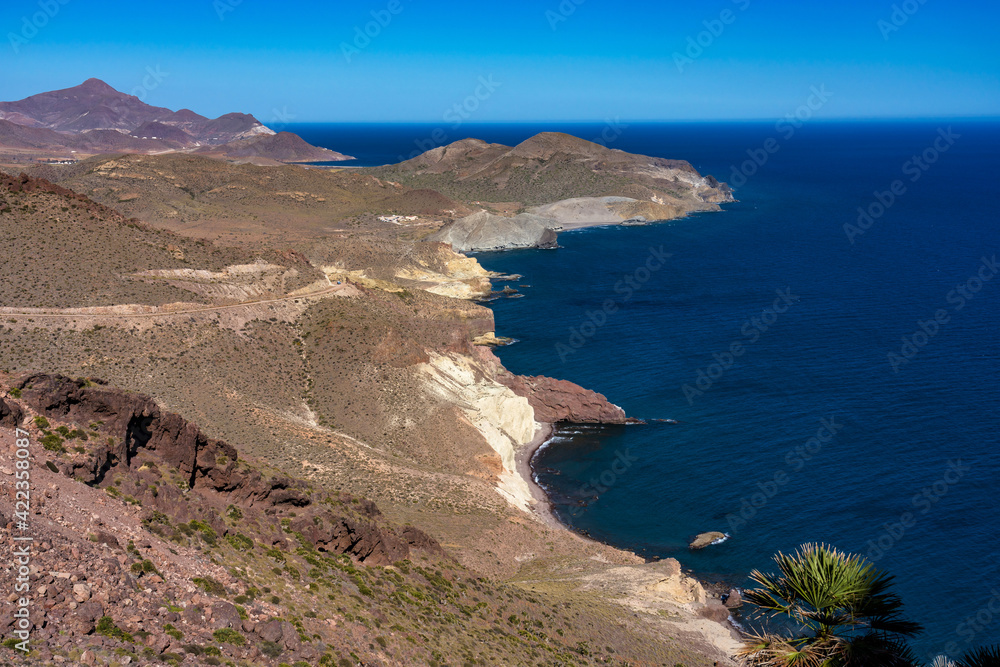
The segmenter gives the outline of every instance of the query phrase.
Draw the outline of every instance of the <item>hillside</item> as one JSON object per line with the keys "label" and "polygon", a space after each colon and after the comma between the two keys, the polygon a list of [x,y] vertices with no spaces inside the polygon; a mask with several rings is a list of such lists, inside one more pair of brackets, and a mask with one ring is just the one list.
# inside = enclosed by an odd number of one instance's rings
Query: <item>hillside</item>
{"label": "hillside", "polygon": [[263,168],[252,164],[233,164],[198,155],[175,154],[151,156],[126,155],[97,157],[64,167],[39,166],[29,169],[30,173],[46,178],[57,179],[58,183],[150,224],[187,235],[224,240],[229,243],[251,243],[265,238],[278,243],[314,238],[332,229],[367,227],[399,228],[377,222],[377,215],[419,215],[439,222],[446,216],[470,212],[468,208],[438,193],[411,189],[364,173],[310,169],[292,165]]}
{"label": "hillside", "polygon": [[675,204],[689,210],[716,210],[718,203],[732,200],[730,189],[710,176],[702,177],[688,162],[629,154],[561,133],[541,133],[513,147],[467,139],[436,148],[405,162],[372,170],[378,176],[398,181],[411,187],[432,188],[461,201],[518,202],[525,206],[540,205],[577,197],[623,196],[650,201],[655,197],[667,205]]}
{"label": "hillside", "polygon": [[[212,290],[204,289],[206,281],[181,280],[184,273],[197,269],[207,272],[224,272],[228,266],[257,264],[261,273],[282,277],[271,288],[293,290],[318,280],[321,275],[304,261],[291,261],[272,252],[253,255],[235,249],[217,247],[150,227],[46,180],[0,175],[0,232],[17,254],[0,264],[0,305],[20,307],[90,307],[132,303],[158,305],[181,301],[206,303],[211,295],[226,301],[224,276],[218,275]],[[243,298],[247,293],[235,288],[230,298]],[[240,279],[233,275],[230,288]]]}
{"label": "hillside", "polygon": [[[49,624],[36,630],[31,643],[35,660],[104,665],[127,657],[138,662],[221,664],[221,660],[237,660],[244,664],[455,664],[542,664],[591,665],[623,660],[672,661],[698,658],[651,642],[642,630],[607,625],[598,633],[592,627],[603,608],[584,597],[557,605],[544,596],[482,577],[453,560],[437,541],[415,528],[389,522],[371,501],[344,493],[332,493],[258,462],[245,460],[231,444],[210,438],[179,415],[164,411],[145,395],[122,392],[99,381],[31,374],[0,380],[6,398],[0,398],[0,450],[12,461],[16,427],[32,443],[29,461],[40,513],[30,520],[37,547],[32,563],[48,574],[35,580],[35,598],[48,612]],[[0,517],[16,517],[14,503],[1,497]],[[8,635],[13,617],[6,610],[0,624]],[[9,561],[12,541],[5,538],[3,550]],[[14,534],[4,520],[0,532]]]}
{"label": "hillside", "polygon": [[186,109],[175,112],[169,109],[147,105],[137,97],[119,92],[101,80],[93,78],[76,87],[37,94],[21,100],[0,103],[0,153],[10,159],[26,160],[35,157],[69,157],[117,152],[146,153],[216,147],[220,156],[246,157],[251,155],[280,162],[295,161],[336,161],[350,158],[336,152],[311,146],[294,135],[275,139],[275,133],[249,114],[230,113],[211,120]]}
{"label": "hillside", "polygon": [[[0,424],[0,445],[22,412],[35,443],[38,491],[50,490],[36,518],[49,545],[38,557],[45,572],[66,572],[101,595],[82,618],[54,611],[68,634],[39,633],[40,649],[73,661],[109,664],[114,653],[170,663],[228,659],[252,664],[315,663],[329,653],[335,664],[726,664],[733,645],[727,610],[672,560],[655,563],[572,534],[552,521],[525,465],[554,420],[597,422],[619,429],[626,416],[602,396],[567,382],[512,376],[482,342],[496,333],[491,311],[471,300],[490,294],[489,276],[476,261],[423,238],[445,219],[419,216],[414,220],[378,219],[383,213],[427,210],[454,216],[471,210],[437,191],[414,189],[371,173],[231,164],[195,155],[125,155],[31,169],[59,180],[10,176],[1,220],[31,254],[9,253],[4,267],[13,282],[0,306]],[[404,543],[411,555],[369,560],[367,550],[335,548],[325,528],[373,523],[383,545]],[[75,594],[59,576],[44,575],[56,600]],[[205,234],[239,242],[234,249],[197,236]],[[112,405],[84,412],[96,400]],[[406,542],[420,532],[430,541]]]}

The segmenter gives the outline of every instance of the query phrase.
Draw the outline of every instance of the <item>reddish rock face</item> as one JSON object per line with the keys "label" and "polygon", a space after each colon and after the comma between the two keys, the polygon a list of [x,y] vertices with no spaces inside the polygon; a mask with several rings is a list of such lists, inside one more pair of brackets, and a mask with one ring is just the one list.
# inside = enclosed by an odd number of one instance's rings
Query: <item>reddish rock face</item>
{"label": "reddish rock face", "polygon": [[609,402],[603,395],[570,382],[542,376],[527,377],[501,372],[495,378],[518,395],[527,398],[535,413],[535,419],[540,422],[554,423],[559,422],[621,424],[630,422],[623,409]]}
{"label": "reddish rock face", "polygon": [[[436,541],[412,526],[396,530],[383,524],[382,515],[373,502],[343,494],[336,496],[311,491],[305,482],[282,476],[268,478],[254,467],[238,466],[238,450],[223,441],[210,438],[178,414],[162,410],[151,397],[108,387],[104,381],[43,374],[22,375],[15,383],[25,404],[50,419],[85,424],[100,422],[101,431],[112,436],[109,443],[93,447],[87,455],[57,464],[62,473],[93,486],[102,486],[112,470],[115,475],[143,477],[152,473],[142,471],[143,464],[176,469],[209,511],[203,516],[194,515],[176,487],[163,484],[157,494],[141,496],[142,505],[178,520],[202,519],[223,535],[233,530],[217,517],[229,506],[241,508],[245,519],[260,527],[259,542],[284,540],[278,521],[285,512],[297,518],[290,526],[319,550],[350,555],[367,564],[386,565],[409,558],[412,549],[447,556]],[[20,423],[24,412],[17,400],[0,400],[0,424]],[[351,507],[351,512],[334,512],[330,505]],[[112,535],[108,539],[121,547]]]}

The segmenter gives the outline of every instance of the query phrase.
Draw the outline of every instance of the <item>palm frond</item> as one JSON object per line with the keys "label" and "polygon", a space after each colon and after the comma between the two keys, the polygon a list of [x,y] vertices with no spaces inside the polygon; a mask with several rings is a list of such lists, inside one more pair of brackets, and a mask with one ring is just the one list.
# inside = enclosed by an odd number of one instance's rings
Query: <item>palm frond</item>
{"label": "palm frond", "polygon": [[1000,645],[995,645],[990,647],[982,647],[969,652],[957,662],[957,667],[1000,667]]}

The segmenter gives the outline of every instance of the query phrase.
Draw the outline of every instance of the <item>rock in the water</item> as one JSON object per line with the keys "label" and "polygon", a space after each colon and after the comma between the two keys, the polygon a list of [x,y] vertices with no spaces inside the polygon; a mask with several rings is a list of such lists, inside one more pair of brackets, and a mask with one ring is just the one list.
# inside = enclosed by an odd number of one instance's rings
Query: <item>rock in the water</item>
{"label": "rock in the water", "polygon": [[492,214],[484,210],[454,221],[429,237],[427,239],[448,243],[458,252],[499,250],[518,248],[555,248],[557,235],[552,228],[556,224],[553,220],[536,215],[524,213],[513,217],[506,217]]}
{"label": "rock in the water", "polygon": [[700,534],[693,539],[689,546],[692,549],[702,549],[716,542],[726,539],[727,535],[721,532],[715,531]]}

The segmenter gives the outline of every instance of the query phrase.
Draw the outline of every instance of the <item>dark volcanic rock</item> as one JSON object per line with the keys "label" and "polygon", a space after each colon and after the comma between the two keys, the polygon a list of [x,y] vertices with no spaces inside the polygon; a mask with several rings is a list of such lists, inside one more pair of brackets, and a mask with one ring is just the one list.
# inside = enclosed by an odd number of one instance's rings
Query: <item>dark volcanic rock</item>
{"label": "dark volcanic rock", "polygon": [[323,514],[300,516],[291,523],[291,531],[300,533],[311,544],[319,550],[351,554],[361,561],[371,565],[388,565],[406,558],[409,552],[407,545],[394,535],[384,531],[374,523]]}
{"label": "dark volcanic rock", "polygon": [[234,605],[228,602],[221,601],[214,604],[211,609],[211,625],[212,629],[231,628],[236,629],[241,628],[243,622],[238,611]]}
{"label": "dark volcanic rock", "polygon": [[535,419],[541,422],[554,423],[559,422],[621,424],[630,423],[623,409],[609,402],[603,395],[570,382],[541,376],[529,377],[500,372],[496,379],[509,388],[516,394],[527,398],[535,413]]}
{"label": "dark volcanic rock", "polygon": [[10,428],[14,428],[20,425],[23,421],[24,416],[23,411],[17,403],[6,401],[0,397],[0,426]]}

